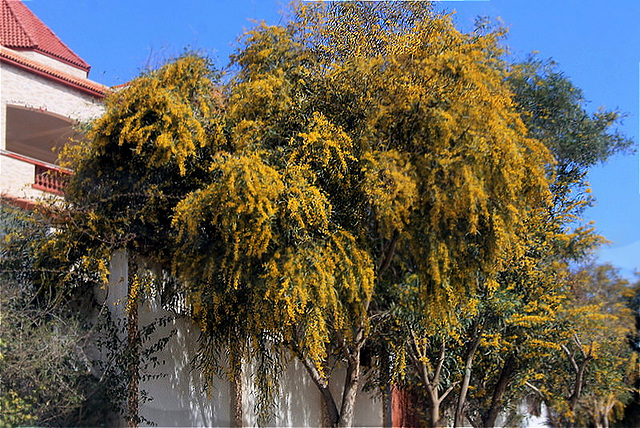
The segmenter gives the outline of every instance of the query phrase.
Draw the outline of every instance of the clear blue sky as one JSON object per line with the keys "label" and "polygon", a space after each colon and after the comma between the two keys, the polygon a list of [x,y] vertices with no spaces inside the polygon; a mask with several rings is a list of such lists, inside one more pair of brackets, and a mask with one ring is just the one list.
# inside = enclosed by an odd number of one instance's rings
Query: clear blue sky
{"label": "clear blue sky", "polygon": [[[253,26],[252,19],[274,24],[282,20],[280,12],[286,9],[287,2],[279,0],[186,0],[182,2],[161,0],[26,0],[27,6],[71,48],[92,66],[91,79],[107,85],[117,85],[132,79],[143,68],[178,54],[186,47],[198,49],[217,59],[219,65],[225,65],[229,54],[238,46],[237,39],[244,30]],[[640,0],[487,0],[483,1],[441,1],[437,6],[449,10],[457,10],[456,20],[461,28],[470,28],[477,15],[500,19],[510,30],[506,43],[514,53],[523,55],[536,50],[541,57],[554,59],[577,86],[583,89],[592,111],[603,106],[629,113],[622,130],[638,142],[638,118],[640,67]],[[640,195],[639,160],[637,154],[617,157],[593,170],[589,178],[598,204],[585,213],[585,219],[595,221],[597,230],[614,243],[600,253],[600,257],[622,268],[627,275],[640,266]]]}

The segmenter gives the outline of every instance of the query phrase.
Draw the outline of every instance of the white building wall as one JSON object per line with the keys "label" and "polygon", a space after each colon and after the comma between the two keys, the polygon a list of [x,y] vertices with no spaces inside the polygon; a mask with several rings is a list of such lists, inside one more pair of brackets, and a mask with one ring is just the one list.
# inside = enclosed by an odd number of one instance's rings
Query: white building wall
{"label": "white building wall", "polygon": [[[151,346],[157,339],[168,336],[175,329],[174,334],[163,349],[155,355],[162,364],[155,368],[150,368],[148,373],[164,375],[158,379],[142,381],[139,387],[148,393],[152,400],[141,404],[139,411],[141,416],[159,426],[167,427],[178,426],[205,427],[232,426],[230,383],[225,379],[217,379],[210,395],[203,391],[203,380],[200,372],[192,368],[191,363],[198,350],[199,328],[186,318],[178,318],[157,329],[146,345]],[[275,417],[270,426],[277,427],[314,427],[322,425],[322,403],[320,394],[302,365],[293,359],[280,379],[280,391],[276,406]],[[108,292],[99,289],[100,296],[110,308],[115,318],[126,319],[125,309],[127,294],[126,253],[117,252],[112,259]],[[357,399],[354,426],[378,427],[383,425],[383,406],[381,401],[373,398],[361,390]],[[243,414],[245,426],[257,426],[257,419],[254,407],[255,393],[253,381],[255,365],[245,364],[243,378]],[[139,326],[146,326],[160,318],[174,315],[161,307],[159,296],[140,304],[139,313]],[[339,401],[344,370],[337,370],[332,381],[335,385],[334,395]]]}
{"label": "white building wall", "polygon": [[20,55],[55,69],[71,75],[75,77],[86,79],[88,77],[88,73],[83,70],[50,56],[35,51],[10,49],[5,47],[5,48],[13,51]]}
{"label": "white building wall", "polygon": [[0,119],[0,129],[4,138],[4,130],[6,126],[6,105],[11,105],[41,110],[69,118],[73,120],[86,121],[99,116],[103,111],[102,101],[95,97],[68,86],[34,74],[10,64],[0,63],[0,105],[2,109]]}
{"label": "white building wall", "polygon": [[0,155],[0,195],[8,195],[19,198],[35,200],[47,197],[51,195],[31,187],[34,183],[35,171],[35,165],[30,163]]}
{"label": "white building wall", "polygon": [[[28,72],[12,65],[0,62],[0,150],[6,150],[6,130],[7,106],[16,106],[43,111],[68,118],[77,121],[87,121],[102,114],[103,108],[101,101],[94,97],[62,84]],[[43,193],[29,188],[34,180],[34,166],[26,163],[0,155],[0,194],[7,194],[17,197],[37,197]]]}
{"label": "white building wall", "polygon": [[[292,358],[280,380],[280,393],[276,404],[275,419],[268,425],[272,427],[315,427],[322,426],[323,419],[322,400],[321,395],[303,366],[298,360]],[[362,390],[362,385],[360,385],[356,401],[354,427],[383,427],[383,401]],[[245,426],[257,426],[257,419],[254,409],[254,388],[251,381],[252,371],[256,368],[251,366],[245,370],[245,387],[246,391],[243,401]],[[342,390],[346,373],[344,369],[337,368],[334,372],[330,382],[331,390],[339,408],[342,395]],[[361,375],[361,384],[363,379]]]}

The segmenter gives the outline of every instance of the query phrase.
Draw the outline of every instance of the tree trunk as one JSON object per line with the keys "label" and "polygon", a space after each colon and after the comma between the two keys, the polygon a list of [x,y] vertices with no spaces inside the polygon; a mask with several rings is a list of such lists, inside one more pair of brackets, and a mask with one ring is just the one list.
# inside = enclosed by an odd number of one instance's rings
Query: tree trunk
{"label": "tree trunk", "polygon": [[423,359],[425,356],[420,349],[414,336],[413,341],[415,354],[409,353],[414,365],[420,376],[427,393],[426,395],[429,407],[429,417],[431,426],[435,428],[445,425],[441,418],[440,405],[449,393],[453,390],[454,386],[450,386],[446,391],[440,393],[441,385],[440,386],[441,374],[445,358],[446,348],[445,343],[442,343],[438,360],[433,371],[433,378],[429,378],[429,369]]}
{"label": "tree trunk", "polygon": [[238,428],[243,426],[243,405],[242,400],[243,396],[242,373],[242,358],[236,345],[232,345],[230,358],[231,380],[231,415],[234,427]]}
{"label": "tree trunk", "polygon": [[323,406],[324,415],[327,422],[325,426],[334,427],[338,426],[339,416],[340,416],[332,394],[327,384],[323,386],[318,386],[321,394]]}
{"label": "tree trunk", "polygon": [[498,416],[502,408],[503,397],[511,380],[512,375],[516,370],[516,365],[514,357],[509,357],[504,364],[499,378],[495,386],[490,407],[483,418],[483,427],[494,427]]}
{"label": "tree trunk", "polygon": [[576,379],[574,383],[574,388],[569,400],[570,410],[575,413],[576,408],[581,395],[581,392],[584,385],[584,373],[589,360],[585,359],[580,365],[576,374]]}
{"label": "tree trunk", "polygon": [[463,414],[469,387],[473,361],[476,352],[480,341],[480,336],[478,333],[477,328],[474,328],[472,342],[465,361],[465,366],[463,379],[455,411],[454,422],[454,427],[458,427],[462,426],[462,422]]}
{"label": "tree trunk", "polygon": [[339,415],[338,410],[334,399],[327,382],[320,374],[314,364],[314,363],[305,358],[299,353],[299,349],[294,346],[293,350],[306,369],[309,375],[321,394],[324,414],[322,419],[328,419],[328,426],[334,427],[338,425]]}
{"label": "tree trunk", "polygon": [[430,397],[431,405],[429,410],[430,416],[431,425],[433,428],[437,428],[442,426],[440,419],[440,403],[438,399],[431,392]]}
{"label": "tree trunk", "polygon": [[355,414],[355,404],[359,386],[360,364],[360,349],[358,348],[349,356],[346,375],[341,408],[338,423],[338,427],[352,427]]}
{"label": "tree trunk", "polygon": [[138,273],[138,267],[132,255],[128,254],[128,261],[127,282],[128,290],[126,311],[127,313],[127,333],[129,357],[128,362],[128,372],[129,376],[128,393],[127,401],[128,405],[127,424],[129,428],[138,426],[139,380],[139,361],[140,355],[138,335],[138,300],[140,283]]}

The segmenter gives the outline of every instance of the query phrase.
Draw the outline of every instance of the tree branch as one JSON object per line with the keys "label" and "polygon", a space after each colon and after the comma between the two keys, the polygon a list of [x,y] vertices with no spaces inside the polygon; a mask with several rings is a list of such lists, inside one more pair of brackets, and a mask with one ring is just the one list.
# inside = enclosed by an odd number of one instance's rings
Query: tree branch
{"label": "tree branch", "polygon": [[566,346],[567,345],[562,344],[560,345],[562,349],[566,354],[570,360],[571,363],[573,367],[577,374],[579,372],[579,368],[572,354]]}
{"label": "tree branch", "polygon": [[399,239],[399,232],[395,229],[391,238],[385,247],[381,255],[377,268],[378,276],[382,275],[389,267],[393,259],[398,239]]}
{"label": "tree branch", "polygon": [[457,381],[455,382],[447,388],[447,389],[442,395],[439,400],[441,403],[455,387],[456,386],[461,382],[459,381]]}
{"label": "tree branch", "polygon": [[436,386],[439,384],[441,372],[445,358],[445,354],[446,348],[445,342],[443,341],[441,346],[439,358],[437,362],[436,368],[434,374],[434,379],[433,381]]}
{"label": "tree branch", "polygon": [[529,382],[528,381],[524,383],[527,386],[542,397],[544,398],[544,394],[535,386]]}

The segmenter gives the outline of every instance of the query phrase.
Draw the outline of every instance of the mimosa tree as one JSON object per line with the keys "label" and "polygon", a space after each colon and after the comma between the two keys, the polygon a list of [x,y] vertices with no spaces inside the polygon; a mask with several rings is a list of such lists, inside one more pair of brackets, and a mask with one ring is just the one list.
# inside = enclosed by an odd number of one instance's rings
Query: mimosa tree
{"label": "mimosa tree", "polygon": [[[492,288],[506,245],[519,252],[514,238],[528,210],[549,198],[545,167],[552,161],[543,145],[528,137],[505,82],[498,41],[500,34],[462,34],[454,28],[448,16],[440,16],[424,4],[300,4],[287,27],[261,26],[247,34],[246,45],[233,57],[239,73],[227,88],[225,110],[225,147],[216,153],[211,164],[212,181],[179,202],[173,221],[179,245],[175,260],[176,273],[187,286],[195,313],[205,332],[214,332],[219,325],[234,324],[256,341],[266,332],[278,344],[288,348],[302,362],[324,398],[330,425],[348,426],[353,423],[355,398],[361,379],[360,353],[368,339],[372,318],[388,309],[389,290],[403,287],[403,278],[415,276],[423,319],[448,319],[460,301],[476,296],[479,276]],[[334,358],[347,370],[341,397],[335,397],[328,388]]]}

